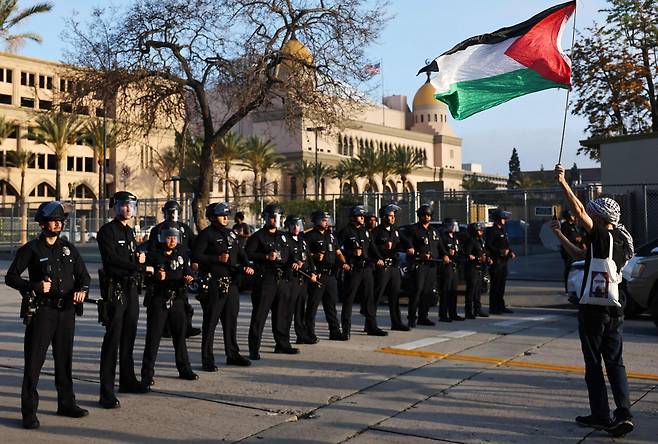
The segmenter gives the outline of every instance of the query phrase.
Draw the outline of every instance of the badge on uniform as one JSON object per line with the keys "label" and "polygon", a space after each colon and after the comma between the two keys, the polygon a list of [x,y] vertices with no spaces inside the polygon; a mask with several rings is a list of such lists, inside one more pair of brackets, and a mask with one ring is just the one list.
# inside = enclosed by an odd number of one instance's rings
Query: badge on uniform
{"label": "badge on uniform", "polygon": [[281,235],[281,238],[285,245],[286,242],[287,243],[285,235]]}
{"label": "badge on uniform", "polygon": [[179,264],[177,260],[175,259],[173,259],[170,263],[170,269],[172,270],[176,270],[178,268]]}
{"label": "badge on uniform", "polygon": [[69,256],[71,253],[70,249],[66,246],[65,245],[62,249],[63,255],[65,256]]}

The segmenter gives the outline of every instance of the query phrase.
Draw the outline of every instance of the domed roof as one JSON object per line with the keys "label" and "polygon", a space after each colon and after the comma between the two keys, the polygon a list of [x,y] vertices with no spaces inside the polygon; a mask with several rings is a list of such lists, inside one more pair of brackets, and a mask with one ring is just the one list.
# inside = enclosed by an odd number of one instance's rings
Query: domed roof
{"label": "domed roof", "polygon": [[439,108],[445,107],[445,105],[434,97],[436,90],[432,83],[428,79],[419,89],[416,93],[413,99],[412,105],[414,110],[420,106],[431,106]]}
{"label": "domed roof", "polygon": [[[309,64],[313,64],[313,56],[310,50],[301,42],[294,36],[284,44],[281,50],[281,52],[295,59],[297,59]],[[284,63],[289,61],[286,60]]]}

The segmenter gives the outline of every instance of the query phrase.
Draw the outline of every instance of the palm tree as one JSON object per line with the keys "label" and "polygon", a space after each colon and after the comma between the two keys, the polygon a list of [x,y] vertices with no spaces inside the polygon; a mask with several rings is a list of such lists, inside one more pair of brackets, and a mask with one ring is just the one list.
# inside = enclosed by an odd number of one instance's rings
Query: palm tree
{"label": "palm tree", "polygon": [[35,120],[37,124],[36,132],[36,136],[38,143],[46,145],[54,152],[56,159],[56,199],[60,201],[62,197],[61,188],[61,169],[63,160],[66,156],[68,151],[68,145],[73,144],[82,133],[83,122],[74,114],[68,114],[61,111],[42,113],[38,114]]}
{"label": "palm tree", "polygon": [[390,176],[395,173],[394,169],[393,156],[393,152],[389,151],[380,151],[377,156],[377,160],[376,164],[378,171],[381,176],[382,184],[382,192],[384,192],[386,188],[387,181]]}
{"label": "palm tree", "polygon": [[267,182],[266,175],[268,170],[280,166],[284,158],[275,152],[275,147],[270,140],[264,140],[255,135],[246,140],[242,161],[238,165],[242,166],[244,171],[250,171],[255,175],[252,184],[254,199],[257,200],[264,189]]}
{"label": "palm tree", "polygon": [[243,154],[245,142],[242,136],[232,133],[228,133],[220,140],[215,158],[222,164],[224,171],[225,201],[229,202],[230,178],[230,171],[233,162],[241,158]]}
{"label": "palm tree", "polygon": [[293,176],[302,181],[303,195],[304,200],[308,199],[307,198],[308,184],[309,179],[313,178],[315,174],[314,164],[302,159],[296,162],[289,165],[288,172]]}
{"label": "palm tree", "polygon": [[101,200],[104,196],[103,176],[104,160],[106,153],[110,152],[126,140],[127,133],[125,127],[115,122],[113,123],[107,122],[105,125],[102,119],[95,118],[88,121],[83,130],[83,137],[85,144],[92,148],[98,167],[98,199]]}
{"label": "palm tree", "polygon": [[356,160],[358,168],[357,169],[358,176],[367,178],[368,183],[370,190],[375,190],[375,175],[379,173],[378,159],[379,160],[378,154],[371,146],[366,146],[361,151]]}
{"label": "palm tree", "polygon": [[343,192],[343,188],[345,183],[349,183],[351,192],[354,190],[354,186],[358,173],[359,168],[358,163],[356,159],[350,158],[348,159],[341,159],[338,163],[333,169],[332,178],[339,180],[339,188],[341,195]]}
{"label": "palm tree", "polygon": [[417,168],[424,165],[425,161],[424,157],[421,153],[399,145],[392,153],[393,172],[400,177],[402,184],[402,193],[406,192],[407,177]]}
{"label": "palm tree", "polygon": [[318,164],[312,163],[313,172],[313,176],[317,175],[318,190],[316,190],[318,196],[322,196],[324,199],[324,194],[322,184],[322,180],[325,178],[331,177],[333,173],[333,168],[320,162]]}
{"label": "palm tree", "polygon": [[31,32],[16,34],[12,34],[11,30],[23,22],[30,17],[40,13],[47,12],[52,9],[52,4],[47,2],[39,3],[25,9],[18,10],[18,0],[0,0],[0,38],[5,41],[6,47],[9,52],[14,52],[28,40],[41,43],[42,39],[40,35]]}
{"label": "palm tree", "polygon": [[21,244],[27,243],[27,227],[28,223],[27,218],[27,210],[25,188],[25,177],[27,168],[34,161],[35,154],[26,150],[21,150],[19,151],[9,151],[7,154],[7,161],[9,166],[19,168],[21,172],[21,179],[19,197],[21,225]]}

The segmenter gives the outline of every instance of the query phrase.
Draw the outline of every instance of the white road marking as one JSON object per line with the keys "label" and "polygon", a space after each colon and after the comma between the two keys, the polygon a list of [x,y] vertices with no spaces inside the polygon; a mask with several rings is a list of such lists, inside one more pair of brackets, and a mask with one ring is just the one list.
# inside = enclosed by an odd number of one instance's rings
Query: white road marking
{"label": "white road marking", "polygon": [[434,344],[448,341],[451,338],[441,337],[430,337],[424,338],[419,340],[398,345],[393,347],[397,349],[410,350],[423,347]]}
{"label": "white road marking", "polygon": [[541,316],[520,318],[504,321],[493,323],[494,326],[505,327],[511,326],[527,322],[549,321],[553,320],[558,317],[554,315],[548,315],[546,316]]}
{"label": "white road marking", "polygon": [[477,333],[475,331],[463,330],[458,331],[446,332],[439,335],[440,336],[429,337],[414,341],[395,346],[393,348],[408,350],[411,350],[431,345],[433,344],[445,342],[451,339],[457,339],[465,337],[472,335]]}

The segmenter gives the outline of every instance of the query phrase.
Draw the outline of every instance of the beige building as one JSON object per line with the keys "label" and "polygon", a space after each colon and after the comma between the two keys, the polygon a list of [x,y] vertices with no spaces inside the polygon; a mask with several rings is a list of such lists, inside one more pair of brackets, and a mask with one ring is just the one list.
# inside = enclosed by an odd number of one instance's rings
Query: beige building
{"label": "beige building", "polygon": [[[54,198],[56,161],[53,151],[46,145],[37,143],[34,136],[34,118],[36,113],[52,109],[58,102],[59,93],[68,91],[75,86],[65,75],[65,65],[8,53],[0,53],[0,114],[6,121],[15,122],[15,131],[0,145],[0,190],[2,194],[2,203],[9,204],[15,202],[20,190],[21,174],[19,169],[10,166],[8,152],[19,150],[29,150],[35,154],[34,159],[27,171],[24,184],[28,202],[38,202]],[[148,139],[136,138],[114,150],[108,152],[106,186],[106,196],[120,189],[129,189],[141,197],[150,198],[164,195],[163,183],[154,172],[156,153],[174,145],[174,130],[156,130]],[[62,164],[62,198],[87,199],[96,199],[99,195],[98,165],[92,149],[80,140],[68,146],[68,153]],[[62,110],[76,113],[83,118],[102,117],[105,111],[102,102],[90,101],[87,105],[72,109],[70,104],[60,104]]]}

